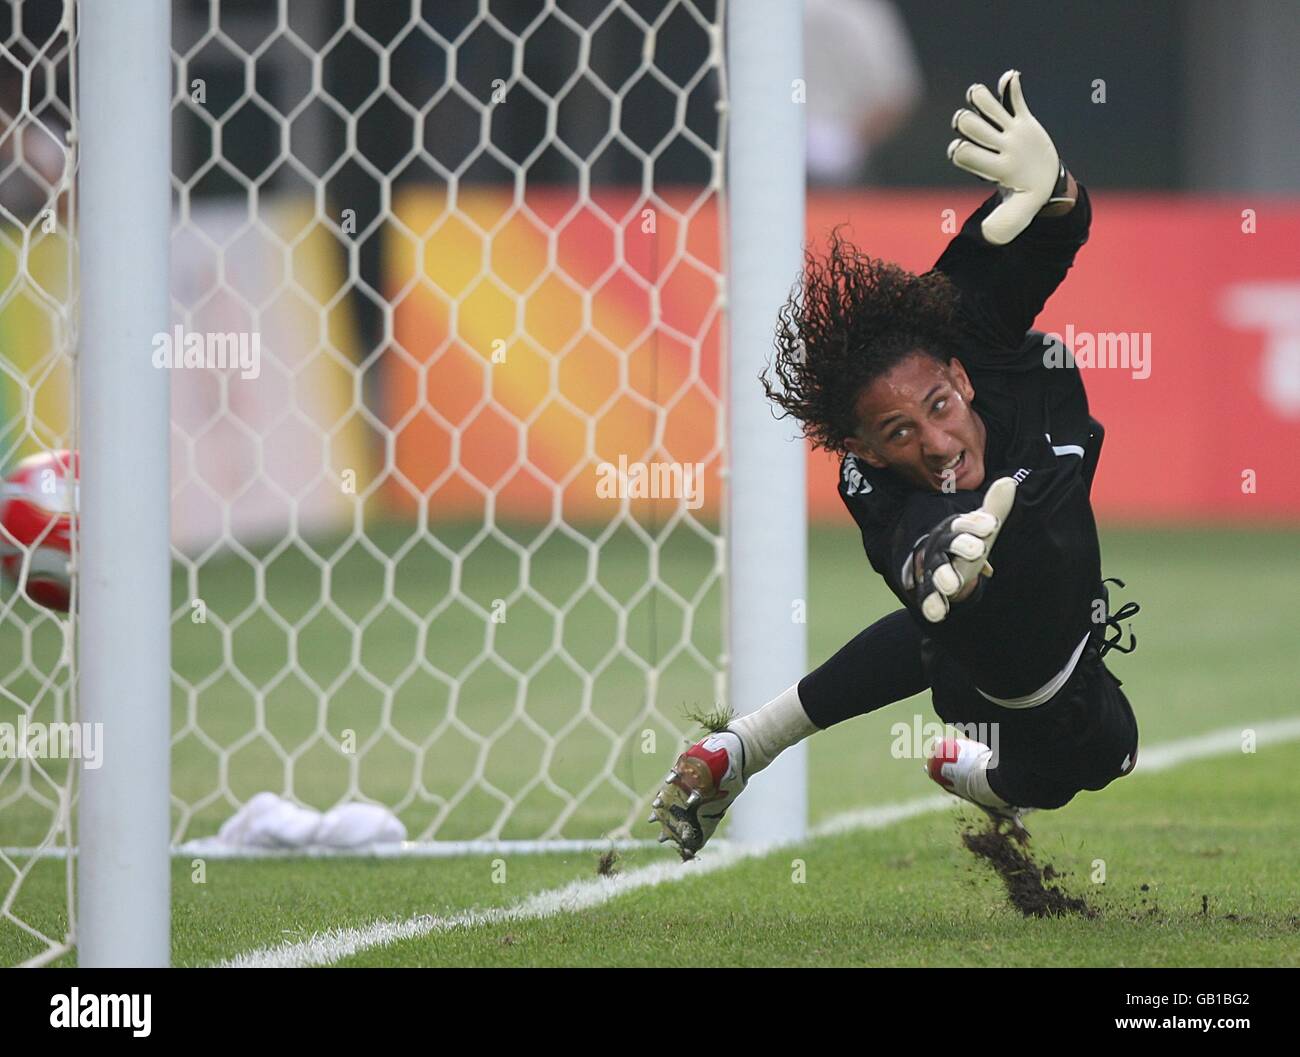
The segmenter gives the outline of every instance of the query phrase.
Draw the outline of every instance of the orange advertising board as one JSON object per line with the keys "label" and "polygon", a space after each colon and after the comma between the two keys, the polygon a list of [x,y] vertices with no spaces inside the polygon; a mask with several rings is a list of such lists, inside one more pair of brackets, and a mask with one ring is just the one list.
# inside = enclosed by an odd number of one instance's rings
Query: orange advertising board
{"label": "orange advertising board", "polygon": [[[721,461],[720,352],[725,326],[716,202],[684,190],[649,203],[629,191],[599,191],[582,204],[566,189],[532,191],[518,204],[509,189],[464,190],[452,211],[441,194],[413,188],[399,198],[387,248],[395,343],[382,360],[385,423],[396,432],[396,463],[389,499],[404,510],[427,501],[430,517],[482,517],[489,505],[498,517],[605,519],[611,511],[598,486],[611,464],[669,462],[699,468],[703,516],[716,514]],[[1107,426],[1107,444],[1094,491],[1098,514],[1129,519],[1264,519],[1300,516],[1300,475],[1293,466],[1300,438],[1300,200],[1254,196],[1214,199],[1096,192],[1092,237],[1037,325],[1069,338],[1080,359],[1094,412]],[[857,192],[810,196],[807,233],[820,243],[834,223],[849,221],[851,237],[866,251],[919,271],[931,266],[959,220],[981,200],[979,194]],[[835,488],[835,463],[822,454],[809,454],[809,507],[813,517],[844,517]],[[683,501],[662,498],[665,511]]]}

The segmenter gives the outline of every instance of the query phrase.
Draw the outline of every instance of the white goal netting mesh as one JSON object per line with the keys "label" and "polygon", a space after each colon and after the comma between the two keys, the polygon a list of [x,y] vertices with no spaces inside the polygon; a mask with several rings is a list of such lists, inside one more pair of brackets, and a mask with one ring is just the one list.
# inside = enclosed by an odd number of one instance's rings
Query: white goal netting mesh
{"label": "white goal netting mesh", "polygon": [[[269,791],[321,810],[357,800],[389,806],[417,842],[626,837],[689,725],[684,715],[722,699],[721,382],[722,9],[720,0],[481,0],[391,3],[177,0],[173,5],[173,329],[152,350],[172,369],[173,589],[173,840],[207,837],[256,794]],[[0,336],[5,337],[3,470],[31,452],[69,446],[73,242],[63,221],[41,232],[42,210],[65,208],[72,177],[69,40],[60,4],[14,4],[6,36],[0,166]],[[71,767],[0,758],[0,962],[57,957],[70,931],[72,875],[65,862],[22,853],[70,844]],[[65,623],[7,584],[1,601],[4,719],[63,715],[70,679]],[[40,6],[56,12],[48,40],[26,39],[21,14]]]}
{"label": "white goal netting mesh", "polygon": [[[75,123],[73,110],[75,26],[64,2],[38,4],[12,3],[0,15],[0,470],[7,474],[24,458],[75,448],[73,354],[76,340],[75,255]],[[29,601],[19,581],[33,568],[41,567],[49,531],[25,548],[0,525],[0,555],[19,575],[0,578],[0,965],[50,961],[66,951],[72,934],[72,859],[63,854],[72,842],[72,805],[76,770],[66,759],[53,758],[28,733],[75,720],[73,621]],[[8,488],[0,491],[0,504],[7,502]]]}
{"label": "white goal netting mesh", "polygon": [[182,341],[225,335],[246,354],[242,368],[173,371],[175,839],[205,835],[257,792],[271,791],[320,809],[355,800],[390,806],[414,841],[627,836],[650,786],[680,746],[684,707],[709,707],[720,692],[721,553],[718,528],[720,282],[719,243],[721,40],[718,5],[687,2],[476,3],[178,4],[175,19],[173,314]]}

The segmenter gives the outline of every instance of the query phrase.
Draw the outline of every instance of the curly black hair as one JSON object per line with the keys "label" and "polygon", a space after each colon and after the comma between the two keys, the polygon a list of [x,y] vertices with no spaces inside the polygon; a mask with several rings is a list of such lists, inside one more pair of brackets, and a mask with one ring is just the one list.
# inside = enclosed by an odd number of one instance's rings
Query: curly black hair
{"label": "curly black hair", "polygon": [[910,355],[919,351],[945,363],[958,354],[960,343],[955,323],[958,291],[940,271],[916,275],[896,265],[866,255],[842,235],[840,225],[831,232],[827,257],[821,259],[810,249],[805,250],[805,274],[779,313],[776,334],[776,355],[759,377],[767,395],[782,411],[778,418],[793,417],[801,423],[803,435],[818,447],[840,454],[859,427],[855,407],[863,389]]}

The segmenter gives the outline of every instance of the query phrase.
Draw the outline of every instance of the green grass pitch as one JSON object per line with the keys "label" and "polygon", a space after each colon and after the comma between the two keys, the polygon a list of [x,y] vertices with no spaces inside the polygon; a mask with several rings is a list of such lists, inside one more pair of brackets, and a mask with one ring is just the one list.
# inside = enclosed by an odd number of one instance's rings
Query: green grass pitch
{"label": "green grass pitch", "polygon": [[[1300,835],[1289,746],[1203,760],[1082,795],[1062,811],[1032,816],[1035,854],[1067,875],[1065,884],[1099,909],[1095,919],[1024,919],[1009,905],[996,878],[961,846],[957,812],[931,814],[882,829],[817,840],[684,882],[635,891],[578,915],[457,930],[364,951],[344,965],[756,965],[1300,965],[1300,884],[1294,866]],[[262,583],[236,561],[209,562],[194,587],[223,622],[251,613],[230,635],[245,679],[270,691],[277,708],[259,717],[231,674],[221,672],[222,639],[211,623],[177,630],[174,663],[197,692],[176,694],[175,783],[187,836],[208,833],[230,812],[218,778],[239,797],[280,785],[284,753],[295,757],[295,790],[324,807],[354,783],[368,795],[394,799],[413,833],[437,817],[442,837],[477,836],[501,817],[501,802],[489,795],[446,806],[470,755],[500,791],[516,797],[545,750],[544,739],[509,733],[501,751],[482,756],[477,745],[512,714],[496,697],[516,687],[503,672],[465,687],[462,708],[476,722],[424,760],[414,796],[409,750],[371,728],[377,708],[414,744],[446,718],[446,687],[408,663],[420,649],[440,667],[454,667],[482,643],[482,620],[469,611],[451,616],[442,642],[422,644],[397,613],[381,610],[360,645],[376,686],[346,677],[350,637],[339,614],[309,616],[320,575],[296,557],[273,564]],[[1291,530],[1133,530],[1104,531],[1105,571],[1129,583],[1115,600],[1138,599],[1137,654],[1111,658],[1138,713],[1144,745],[1297,713],[1300,557]],[[199,879],[190,860],[174,860],[174,959],[200,966],[337,927],[503,906],[596,872],[595,855],[509,855],[504,871],[490,859],[208,861]],[[566,834],[593,835],[623,818],[598,787],[584,800],[571,793],[608,758],[619,781],[648,793],[680,745],[665,724],[655,752],[611,751],[599,727],[637,720],[645,706],[634,664],[625,664],[597,682],[591,729],[564,730],[568,681],[548,668],[536,686],[537,725],[561,746],[556,772],[568,798],[542,790],[505,819],[502,836],[523,836],[567,810]],[[891,758],[889,726],[934,714],[922,696],[814,737],[810,747],[812,821],[856,808],[911,799],[933,792],[916,761]],[[812,535],[807,636],[814,664],[890,606],[848,528],[818,529]],[[42,860],[18,888],[10,913],[56,936],[64,931],[65,867]],[[30,844],[49,815],[20,791],[13,766],[0,771],[0,846]],[[349,551],[335,567],[332,598],[347,619],[374,612],[379,590],[366,555]],[[41,627],[35,635],[0,639],[5,698],[35,693],[32,671],[54,644]],[[436,553],[424,551],[408,558],[393,588],[417,613],[445,594],[448,574]],[[620,602],[632,598],[646,575],[643,547],[621,538],[604,552],[601,585]],[[522,670],[548,647],[549,623],[524,608],[512,612],[500,651]],[[628,638],[649,656],[681,637],[671,605],[631,607]],[[563,597],[588,574],[579,551],[559,547],[534,569],[549,598]],[[466,594],[490,603],[518,576],[507,554],[462,569]],[[334,769],[332,753],[313,757],[312,738],[350,724],[372,748],[350,768]],[[572,648],[597,659],[609,633],[608,616],[595,607],[574,617]],[[679,722],[679,704],[700,692],[701,670],[684,664],[661,687],[660,713]],[[0,964],[12,964],[41,950],[17,925],[0,917]],[[669,567],[683,586],[708,565],[708,551],[683,540]],[[288,634],[248,604],[269,597],[296,634],[296,673],[284,673]],[[624,853],[622,872],[670,858],[657,850]],[[11,869],[0,859],[0,898],[10,889]],[[377,544],[391,553],[403,536],[396,529]],[[178,574],[177,605],[196,591]],[[715,647],[718,628],[705,626],[697,641]],[[341,710],[321,714],[319,686]],[[1105,861],[1105,884],[1094,883],[1097,861]],[[271,734],[241,743],[251,728]],[[699,611],[717,609],[711,592]]]}

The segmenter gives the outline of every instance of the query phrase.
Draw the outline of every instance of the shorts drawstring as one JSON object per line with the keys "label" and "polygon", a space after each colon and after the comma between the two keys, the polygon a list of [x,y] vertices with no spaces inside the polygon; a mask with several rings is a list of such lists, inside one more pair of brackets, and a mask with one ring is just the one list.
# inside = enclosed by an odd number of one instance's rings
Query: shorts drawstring
{"label": "shorts drawstring", "polygon": [[[1122,628],[1120,622],[1131,618],[1140,612],[1140,605],[1132,601],[1127,602],[1112,614],[1109,609],[1109,591],[1106,595],[1107,611],[1104,627],[1115,632],[1114,637],[1106,637],[1103,630],[1103,640],[1099,646],[1099,655],[1104,658],[1112,648],[1127,655],[1136,649],[1137,643],[1136,635],[1131,628]],[[1106,583],[1114,583],[1123,588],[1127,587],[1123,580],[1116,578],[1105,578],[1102,582],[1104,591]],[[1129,636],[1129,641],[1126,646],[1122,641],[1126,629]]]}

